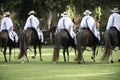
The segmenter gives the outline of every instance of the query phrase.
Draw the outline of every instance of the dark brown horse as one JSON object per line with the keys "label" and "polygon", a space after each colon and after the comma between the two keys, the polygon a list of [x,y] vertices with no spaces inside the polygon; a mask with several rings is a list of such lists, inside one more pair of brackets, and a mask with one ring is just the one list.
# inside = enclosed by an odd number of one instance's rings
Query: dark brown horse
{"label": "dark brown horse", "polygon": [[97,39],[91,31],[87,28],[80,30],[76,35],[77,42],[77,46],[78,54],[75,60],[79,63],[84,62],[85,62],[83,56],[84,49],[85,51],[87,46],[91,47],[93,52],[91,57],[95,63],[95,55],[96,53],[97,41],[98,43]]}
{"label": "dark brown horse", "polygon": [[[53,59],[52,58],[53,63],[56,63],[58,61],[60,48],[61,46],[63,49],[63,53],[65,63],[66,61],[65,52],[67,52],[67,56],[68,56],[67,60],[69,63],[69,53],[68,48],[73,44],[71,39],[70,35],[67,30],[63,29],[61,31],[56,33],[54,39],[54,46]],[[74,44],[73,46],[75,50],[75,54],[76,52],[76,50]]]}
{"label": "dark brown horse", "polygon": [[[29,28],[25,30],[21,33],[20,38],[20,52],[18,56],[18,59],[20,59],[25,56],[26,56],[27,61],[29,62],[29,60],[27,56],[27,49],[29,49],[29,46],[32,45],[33,45],[34,49],[34,56],[32,56],[33,60],[35,58],[37,53],[36,50],[37,46],[39,48],[40,60],[42,61],[41,51],[42,43],[41,45],[41,40],[39,40],[37,32],[34,28]],[[23,58],[22,63],[24,63],[24,59]]]}
{"label": "dark brown horse", "polygon": [[[110,30],[105,31],[104,36],[105,50],[104,54],[103,55],[101,60],[104,61],[105,61],[109,62],[109,58],[111,54],[111,58],[110,62],[113,63],[113,57],[112,52],[115,48],[115,47],[119,46],[120,49],[120,32],[118,32],[118,31],[114,26],[109,29]],[[120,59],[118,60],[119,62],[120,60]]]}
{"label": "dark brown horse", "polygon": [[[0,47],[4,49],[3,52],[5,60],[5,62],[7,62],[6,53],[7,47],[9,47],[9,61],[11,61],[11,52],[12,48],[16,47],[15,46],[15,43],[10,39],[8,35],[8,31],[6,30],[2,30],[0,33]],[[2,50],[2,49],[1,48],[1,50]]]}

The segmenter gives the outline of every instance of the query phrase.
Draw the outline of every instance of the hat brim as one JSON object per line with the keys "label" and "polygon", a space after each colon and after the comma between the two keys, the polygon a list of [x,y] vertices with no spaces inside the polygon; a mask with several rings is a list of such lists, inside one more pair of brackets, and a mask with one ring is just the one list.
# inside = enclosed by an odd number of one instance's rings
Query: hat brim
{"label": "hat brim", "polygon": [[61,14],[61,16],[65,17],[69,15],[67,15]]}
{"label": "hat brim", "polygon": [[85,15],[89,15],[93,12],[87,12],[89,13],[84,12],[83,14]]}
{"label": "hat brim", "polygon": [[35,11],[34,13],[28,13],[28,15],[32,15],[33,14],[33,15],[37,13]]}
{"label": "hat brim", "polygon": [[111,10],[111,12],[120,12],[119,10],[115,11],[116,10]]}

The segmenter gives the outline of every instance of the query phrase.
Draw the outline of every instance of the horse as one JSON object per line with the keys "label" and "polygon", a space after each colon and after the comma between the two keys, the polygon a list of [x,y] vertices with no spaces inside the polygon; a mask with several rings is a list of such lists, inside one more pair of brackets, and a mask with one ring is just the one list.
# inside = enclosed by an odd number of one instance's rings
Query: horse
{"label": "horse", "polygon": [[18,59],[21,59],[23,56],[22,63],[24,63],[24,57],[25,55],[28,63],[29,61],[29,60],[27,56],[27,50],[30,49],[29,47],[31,44],[34,48],[34,56],[31,57],[34,59],[35,59],[37,53],[36,50],[37,46],[39,48],[40,60],[43,61],[42,58],[41,53],[41,49],[42,45],[41,40],[40,41],[37,33],[37,31],[33,28],[27,28],[27,29],[23,31],[20,35],[20,44],[19,42],[20,46],[19,44],[20,48],[20,52],[18,56]]}
{"label": "horse", "polygon": [[81,61],[83,63],[85,63],[83,56],[83,52],[88,49],[86,49],[87,45],[88,47],[89,45],[90,49],[91,47],[93,52],[91,57],[95,63],[95,55],[97,54],[96,49],[98,44],[98,40],[97,39],[94,35],[90,30],[89,28],[85,28],[83,29],[78,31],[76,35],[77,45],[78,54],[76,58],[75,59],[80,65]]}
{"label": "horse", "polygon": [[3,47],[4,50],[3,51],[5,62],[9,62],[8,61],[6,57],[7,46],[8,48],[9,46],[9,61],[11,61],[11,52],[12,48],[19,47],[17,46],[16,46],[15,42],[12,41],[9,37],[8,31],[6,30],[2,30],[0,33],[0,42],[1,52]]}
{"label": "horse", "polygon": [[[102,56],[101,61],[108,61],[109,62],[110,61],[112,64],[114,62],[112,52],[115,48],[115,47],[119,46],[120,49],[120,32],[118,32],[118,31],[113,25],[110,29],[105,31],[104,36],[105,50],[104,54]],[[110,57],[111,54],[111,60],[109,60]],[[120,62],[120,58],[118,61]]]}
{"label": "horse", "polygon": [[71,46],[74,48],[75,52],[76,55],[76,48],[74,44],[73,46],[73,43],[71,39],[71,37],[69,33],[66,29],[62,29],[61,31],[57,32],[56,33],[54,39],[54,45],[53,58],[52,60],[54,64],[58,61],[60,48],[61,46],[63,49],[63,55],[65,63],[66,61],[65,53],[67,52],[67,60],[69,63],[69,52],[68,48]]}

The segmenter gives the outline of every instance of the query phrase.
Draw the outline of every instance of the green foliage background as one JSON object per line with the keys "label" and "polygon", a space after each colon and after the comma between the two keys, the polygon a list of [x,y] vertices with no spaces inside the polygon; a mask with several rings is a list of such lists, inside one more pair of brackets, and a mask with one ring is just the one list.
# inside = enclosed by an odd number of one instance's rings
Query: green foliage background
{"label": "green foliage background", "polygon": [[[27,15],[30,10],[34,10],[38,13],[37,14],[36,16],[40,18],[41,17],[43,18],[45,23],[44,23],[46,28],[48,27],[47,23],[49,12],[50,11],[51,11],[53,16],[52,15],[53,24],[55,24],[55,25],[51,25],[53,26],[57,26],[56,25],[57,22],[60,16],[60,14],[68,8],[68,7],[66,6],[71,5],[73,6],[69,9],[73,9],[72,11],[68,10],[73,13],[70,13],[75,15],[74,16],[75,19],[77,16],[77,21],[79,25],[82,15],[83,17],[83,12],[87,9],[91,10],[93,13],[95,13],[95,9],[100,6],[101,8],[101,14],[102,12],[101,19],[101,24],[100,31],[104,31],[105,29],[108,18],[111,13],[110,10],[114,8],[112,7],[116,7],[120,8],[120,0],[1,0],[0,3],[0,8],[1,6],[0,13],[1,15],[6,11],[14,12],[16,15],[15,14],[15,19],[18,19],[20,24],[21,24],[23,25],[19,27],[23,27],[24,24],[28,15]],[[93,16],[94,18],[95,14]],[[72,16],[73,19],[73,15]]]}

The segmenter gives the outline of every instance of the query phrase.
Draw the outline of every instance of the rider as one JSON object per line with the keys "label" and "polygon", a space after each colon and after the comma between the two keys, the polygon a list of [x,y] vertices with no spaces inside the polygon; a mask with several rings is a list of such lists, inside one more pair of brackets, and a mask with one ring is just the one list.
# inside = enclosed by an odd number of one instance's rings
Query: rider
{"label": "rider", "polygon": [[2,19],[1,26],[1,32],[3,30],[7,30],[10,38],[14,43],[15,41],[15,44],[18,44],[18,36],[14,30],[13,22],[12,21],[10,17],[10,12],[5,12],[4,16],[3,14],[4,18]]}
{"label": "rider", "polygon": [[118,8],[113,8],[115,9],[111,10],[112,13],[109,17],[106,29],[107,30],[111,29],[109,28],[112,27],[116,27],[116,28],[120,33],[120,15],[118,14],[120,11],[119,12]]}
{"label": "rider", "polygon": [[87,10],[82,14],[86,15],[82,18],[82,21],[81,21],[79,29],[89,28],[92,33],[94,34],[98,41],[99,44],[100,42],[100,34],[97,28],[96,27],[96,23],[93,17],[90,16],[91,13],[93,13],[88,10]]}
{"label": "rider", "polygon": [[60,31],[61,29],[65,29],[69,32],[72,39],[72,45],[75,46],[76,44],[76,35],[73,30],[73,26],[74,24],[70,18],[68,17],[68,13],[66,12],[64,12],[60,15],[63,17],[59,19],[57,27],[56,32]]}
{"label": "rider", "polygon": [[41,27],[38,19],[36,18],[38,17],[33,16],[37,13],[36,12],[32,10],[33,11],[31,11],[28,13],[29,17],[27,19],[26,23],[24,27],[24,31],[25,30],[28,28],[35,28],[35,29],[37,32],[39,39],[39,41],[40,39],[42,44],[43,42],[43,32],[40,30],[39,25]]}

